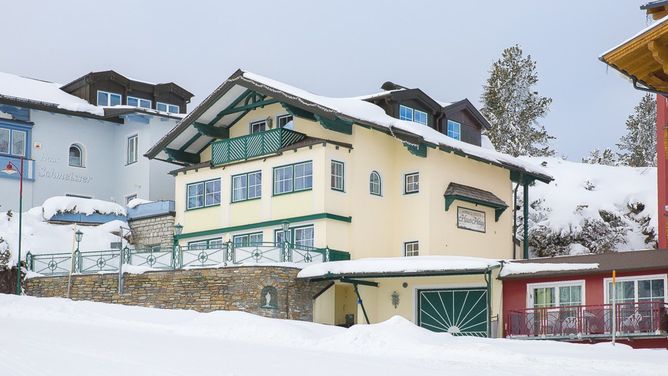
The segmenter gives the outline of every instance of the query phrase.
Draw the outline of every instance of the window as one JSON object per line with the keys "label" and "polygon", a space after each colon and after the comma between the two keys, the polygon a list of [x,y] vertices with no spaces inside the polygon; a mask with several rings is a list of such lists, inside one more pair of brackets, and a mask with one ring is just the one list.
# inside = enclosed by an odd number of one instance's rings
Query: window
{"label": "window", "polygon": [[273,170],[273,194],[275,195],[299,191],[308,190],[312,188],[312,162],[308,161],[291,165],[276,167]]}
{"label": "window", "polygon": [[4,128],[0,128],[0,153],[18,156],[26,157],[27,132],[22,130]]}
{"label": "window", "polygon": [[125,201],[127,206],[132,200],[133,200],[137,198],[138,197],[137,194],[132,194],[127,196],[126,195]]}
{"label": "window", "polygon": [[134,135],[127,138],[127,165],[137,162],[137,158],[138,152],[137,150],[138,146],[138,135]]}
{"label": "window", "polygon": [[404,256],[408,257],[413,256],[418,256],[419,254],[419,242],[415,241],[410,241],[412,242],[405,242],[404,245]]}
{"label": "window", "polygon": [[461,140],[461,124],[458,122],[453,121],[448,119],[447,124],[447,136],[459,140]]}
{"label": "window", "polygon": [[210,239],[197,241],[193,241],[188,243],[188,249],[192,250],[205,249],[218,249],[222,248],[223,243],[222,238],[213,238],[215,239]]}
{"label": "window", "polygon": [[529,308],[543,308],[560,307],[577,306],[583,304],[583,298],[584,282],[580,281],[573,281],[569,282],[553,283],[528,284],[529,296]]}
{"label": "window", "polygon": [[428,125],[428,120],[427,113],[422,111],[416,110],[414,110],[414,117],[413,121],[424,125]]}
{"label": "window", "polygon": [[131,96],[127,96],[127,105],[132,106],[144,108],[151,109],[152,105],[152,101],[145,99],[140,98]]}
{"label": "window", "polygon": [[261,171],[251,172],[251,173],[236,175],[232,177],[232,202],[235,202],[253,199],[261,197]]}
{"label": "window", "polygon": [[251,134],[262,132],[266,130],[267,121],[265,120],[261,120],[263,121],[258,121],[250,123],[250,127],[249,132]]}
{"label": "window", "polygon": [[[278,128],[283,128],[289,123],[293,121],[293,116],[288,114],[286,115],[281,115],[277,116],[277,124]],[[292,129],[292,127],[287,127],[290,129]]]}
{"label": "window", "polygon": [[[617,278],[615,292],[617,303],[657,302],[666,302],[666,275],[655,275],[653,276],[629,277],[621,277]],[[606,297],[607,303],[612,303],[612,281],[608,278],[605,282],[607,292]]]}
{"label": "window", "polygon": [[[303,226],[292,228],[288,231],[288,241],[291,242],[294,238],[294,245],[303,247],[308,248],[314,248],[314,225],[308,225],[307,226]],[[276,229],[274,232],[274,240],[275,244],[279,245],[284,242],[284,233],[282,229]]]}
{"label": "window", "polygon": [[263,235],[261,231],[256,233],[237,235],[233,236],[233,243],[235,247],[239,247],[256,246],[262,245],[263,239]]}
{"label": "window", "polygon": [[370,175],[370,194],[379,196],[383,195],[381,189],[382,187],[380,174],[376,171],[372,171]]}
{"label": "window", "polygon": [[399,118],[402,120],[413,121],[413,109],[409,107],[400,104],[399,109]]}
{"label": "window", "polygon": [[405,182],[404,193],[407,194],[418,193],[419,191],[419,173],[411,173],[405,175]]}
{"label": "window", "polygon": [[338,191],[344,191],[344,164],[345,163],[331,160],[331,189]]}
{"label": "window", "polygon": [[218,205],[220,204],[220,179],[214,179],[208,181],[193,183],[187,185],[187,210]]}
{"label": "window", "polygon": [[180,113],[180,107],[178,106],[162,102],[157,102],[156,105],[156,110],[163,112],[174,113]]}
{"label": "window", "polygon": [[102,91],[97,91],[97,106],[114,106],[122,104],[122,97],[120,94]]}
{"label": "window", "polygon": [[69,166],[78,167],[84,167],[83,162],[83,154],[82,149],[79,145],[73,144],[69,147]]}

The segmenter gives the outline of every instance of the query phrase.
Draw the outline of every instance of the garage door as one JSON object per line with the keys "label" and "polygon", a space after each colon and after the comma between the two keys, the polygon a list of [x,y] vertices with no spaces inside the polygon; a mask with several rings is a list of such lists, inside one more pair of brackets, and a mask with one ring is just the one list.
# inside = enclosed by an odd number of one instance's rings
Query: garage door
{"label": "garage door", "polygon": [[464,335],[486,337],[488,325],[487,292],[486,288],[467,288],[465,289],[431,289],[418,291],[418,325],[436,332],[448,332],[454,335]]}

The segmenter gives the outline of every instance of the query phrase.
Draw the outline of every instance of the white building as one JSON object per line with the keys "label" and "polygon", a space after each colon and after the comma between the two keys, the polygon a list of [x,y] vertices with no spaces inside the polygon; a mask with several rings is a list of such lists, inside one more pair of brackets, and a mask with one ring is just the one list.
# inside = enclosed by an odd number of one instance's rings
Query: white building
{"label": "white building", "polygon": [[[48,197],[59,195],[90,197],[124,204],[135,197],[151,200],[172,200],[174,195],[174,181],[169,172],[174,166],[160,160],[149,160],[142,155],[174,126],[184,115],[192,94],[173,83],[155,84],[129,79],[113,71],[88,73],[65,86],[53,83],[0,72],[0,170],[10,162],[19,167],[20,158],[24,156],[24,208],[38,206]],[[0,173],[0,211],[18,209],[19,187],[18,174]]]}

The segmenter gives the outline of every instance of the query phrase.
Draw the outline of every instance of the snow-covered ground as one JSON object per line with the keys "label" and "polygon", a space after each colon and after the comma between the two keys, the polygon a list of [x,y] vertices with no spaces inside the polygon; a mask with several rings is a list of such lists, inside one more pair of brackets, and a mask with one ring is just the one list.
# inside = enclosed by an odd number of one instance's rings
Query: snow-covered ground
{"label": "snow-covered ground", "polygon": [[[531,203],[541,200],[540,206],[532,208],[530,220],[532,227],[541,226],[551,229],[554,233],[566,236],[581,231],[585,220],[602,220],[601,211],[613,214],[619,218],[619,224],[628,230],[614,248],[618,251],[648,249],[654,245],[646,243],[647,236],[643,232],[642,220],[647,219],[644,230],[655,230],[657,226],[657,176],[655,167],[639,168],[620,166],[610,166],[573,162],[556,158],[522,157],[525,161],[541,165],[555,180],[549,184],[537,183],[529,189]],[[586,245],[574,244],[569,253],[590,253]],[[631,213],[630,207],[640,203],[644,206],[638,213]]]}
{"label": "snow-covered ground", "polygon": [[56,375],[60,376],[91,375],[101,376],[112,375],[323,375],[491,375],[665,375],[668,352],[664,350],[633,350],[625,346],[568,344],[564,343],[458,337],[430,332],[398,317],[376,325],[361,325],[348,329],[303,322],[264,318],[240,312],[200,313],[182,310],[163,310],[50,298],[19,297],[0,294],[0,332],[5,340],[0,349],[0,374],[15,376]]}

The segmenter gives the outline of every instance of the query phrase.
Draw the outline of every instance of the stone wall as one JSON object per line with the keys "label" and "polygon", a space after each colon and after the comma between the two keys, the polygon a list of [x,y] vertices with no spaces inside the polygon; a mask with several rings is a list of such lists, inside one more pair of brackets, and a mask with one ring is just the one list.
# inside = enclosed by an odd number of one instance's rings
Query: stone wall
{"label": "stone wall", "polygon": [[136,248],[144,248],[151,245],[160,245],[161,249],[171,249],[173,244],[174,218],[173,216],[168,214],[160,216],[133,220],[129,221],[129,225],[132,231],[132,241]]}
{"label": "stone wall", "polygon": [[0,268],[0,293],[10,294],[14,294],[16,291],[16,278],[17,280],[16,271],[16,267],[11,268]]}
{"label": "stone wall", "polygon": [[[312,321],[313,317],[313,297],[327,287],[329,282],[311,283],[295,279],[299,269],[295,268],[272,266],[250,266],[170,271],[148,272],[141,274],[125,274],[124,294],[118,295],[118,274],[76,275],[72,277],[71,299],[84,300],[171,309],[191,309],[202,312],[208,312],[218,310],[235,310],[253,313],[267,317]],[[41,297],[65,297],[67,293],[67,277],[39,277],[26,280],[26,294]]]}

